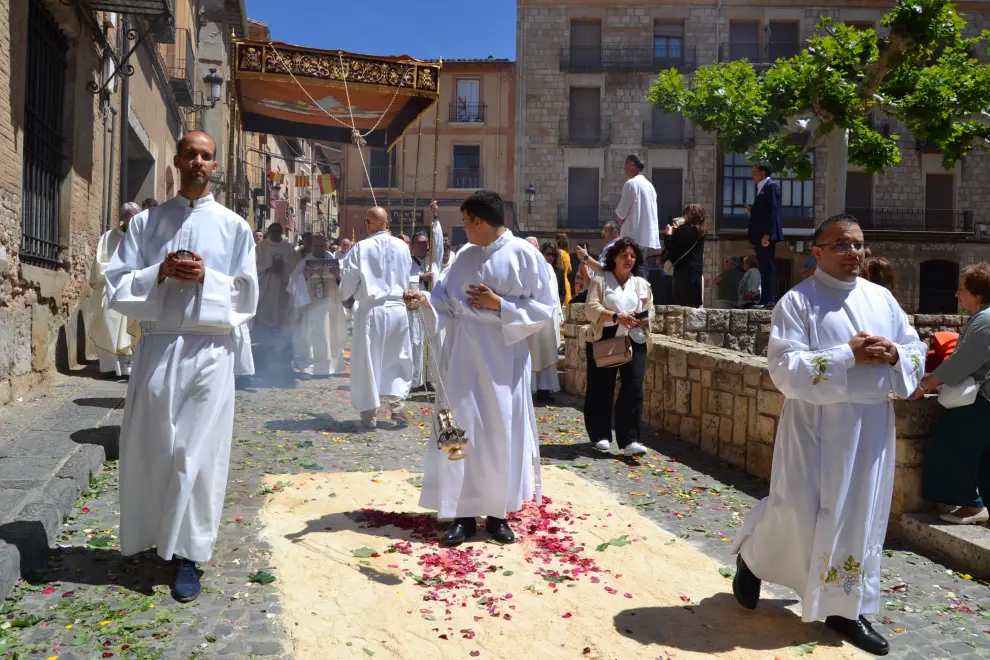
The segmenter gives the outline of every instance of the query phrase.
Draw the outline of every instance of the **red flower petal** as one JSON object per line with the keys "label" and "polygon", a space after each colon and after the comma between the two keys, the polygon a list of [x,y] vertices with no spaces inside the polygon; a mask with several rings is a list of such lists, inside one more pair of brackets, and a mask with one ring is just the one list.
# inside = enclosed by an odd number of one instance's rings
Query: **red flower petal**
{"label": "red flower petal", "polygon": [[47,595],[55,592],[57,590],[53,587],[50,587],[43,590],[42,589],[42,594],[43,594]]}
{"label": "red flower petal", "polygon": [[565,612],[562,616],[562,618],[570,618],[573,616],[571,612]]}

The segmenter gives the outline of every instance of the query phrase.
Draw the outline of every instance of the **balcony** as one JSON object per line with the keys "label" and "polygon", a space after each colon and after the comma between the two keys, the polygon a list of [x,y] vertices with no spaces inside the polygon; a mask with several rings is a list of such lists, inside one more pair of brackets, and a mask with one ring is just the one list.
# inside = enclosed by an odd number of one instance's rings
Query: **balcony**
{"label": "balcony", "polygon": [[657,147],[688,147],[694,144],[694,137],[686,135],[686,122],[682,120],[676,122],[655,122],[647,119],[643,124],[643,135],[642,142],[644,146]]}
{"label": "balcony", "polygon": [[885,119],[878,119],[871,116],[868,122],[868,127],[872,130],[882,135],[887,138],[889,138],[891,134],[889,122]]}
{"label": "balcony", "polygon": [[175,33],[174,26],[174,0],[82,0],[90,11],[102,11],[110,13],[125,14],[132,18],[131,26],[134,27],[134,19],[145,20],[152,29],[151,35],[158,44],[169,44],[174,43]]}
{"label": "balcony", "polygon": [[575,119],[561,119],[559,123],[560,137],[560,144],[564,146],[591,147],[604,147],[610,142],[610,122],[606,119],[593,120]]}
{"label": "balcony", "polygon": [[176,31],[175,43],[162,47],[163,53],[164,66],[169,79],[170,86],[178,105],[182,107],[192,107],[195,103],[194,86],[196,62],[189,28],[182,28]]}
{"label": "balcony", "polygon": [[460,189],[475,190],[483,188],[483,171],[480,167],[456,168],[449,168],[448,177],[448,189]]}
{"label": "balcony", "polygon": [[[389,166],[371,166],[367,169],[370,180],[371,187],[376,189],[397,188],[397,168],[392,168],[391,177],[391,182],[389,182]],[[365,181],[362,186],[367,189],[367,182]]]}
{"label": "balcony", "polygon": [[916,150],[926,152],[940,152],[941,148],[935,140],[926,138],[916,138]]}
{"label": "balcony", "polygon": [[719,45],[718,62],[736,61],[744,59],[755,65],[771,65],[779,59],[787,59],[799,53],[804,46],[804,42],[771,42],[765,45],[752,42],[726,42]]}
{"label": "balcony", "polygon": [[449,111],[448,122],[452,124],[484,124],[486,120],[486,104],[480,103],[469,103],[455,102],[450,104]]}
{"label": "balcony", "polygon": [[602,227],[607,221],[615,219],[615,204],[606,203],[595,205],[588,205],[560,203],[557,209],[557,223],[559,228],[582,229],[596,229]]}
{"label": "balcony", "polygon": [[974,212],[970,210],[903,208],[881,208],[875,207],[857,208],[846,208],[846,212],[856,217],[864,231],[891,232],[932,232],[970,234],[974,233]]}
{"label": "balcony", "polygon": [[697,67],[696,51],[695,47],[684,47],[677,53],[668,52],[658,53],[650,46],[562,46],[560,53],[560,70],[567,72],[602,72],[606,71],[655,73],[672,68],[685,72],[693,71]]}

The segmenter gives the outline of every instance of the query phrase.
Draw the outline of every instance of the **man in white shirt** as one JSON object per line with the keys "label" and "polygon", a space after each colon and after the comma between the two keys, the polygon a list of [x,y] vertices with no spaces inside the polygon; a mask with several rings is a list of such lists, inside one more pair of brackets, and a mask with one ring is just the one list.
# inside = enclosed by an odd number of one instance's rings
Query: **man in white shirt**
{"label": "man in white shirt", "polygon": [[785,398],[774,445],[770,494],[749,511],[732,550],[739,556],[732,589],[741,606],[756,609],[763,579],[795,590],[802,599],[802,619],[807,622],[825,620],[825,625],[848,638],[856,647],[881,656],[889,652],[888,644],[863,616],[879,613],[881,596],[880,573],[894,482],[895,417],[890,395],[907,398],[914,393],[923,374],[927,350],[889,290],[860,278],[865,245],[862,230],[853,216],[839,215],[825,220],[814,232],[814,253],[820,265],[816,273],[789,291],[774,308],[767,357],[769,376]]}
{"label": "man in white shirt", "polygon": [[[431,232],[420,230],[412,236],[410,249],[411,255],[410,287],[428,291],[431,283],[438,277],[441,269],[442,247],[443,241],[442,228],[438,215],[438,204],[434,200],[428,209],[433,215]],[[432,379],[432,369],[426,362],[425,340],[418,313],[410,312],[410,329],[414,366],[412,385],[412,392],[433,391]]]}
{"label": "man in white shirt", "polygon": [[624,171],[628,179],[623,186],[621,198],[616,209],[616,215],[621,227],[620,236],[633,238],[640,246],[646,255],[649,250],[659,250],[662,246],[660,239],[657,206],[657,192],[651,183],[642,173],[645,166],[638,156],[631,154],[625,160]]}
{"label": "man in white shirt", "polygon": [[351,365],[351,403],[360,413],[363,424],[368,428],[375,428],[377,411],[383,401],[389,404],[392,420],[399,424],[408,424],[403,402],[409,395],[413,373],[413,365],[408,315],[403,300],[404,291],[408,288],[411,266],[410,252],[405,243],[389,234],[387,213],[382,207],[375,207],[368,211],[364,226],[369,235],[351,248],[341,267],[341,281],[338,289],[341,300],[355,299],[352,360]]}
{"label": "man in white shirt", "polygon": [[143,211],[133,219],[105,274],[111,308],[140,322],[143,332],[128,388],[120,439],[120,550],[127,557],[155,545],[160,558],[177,561],[173,596],[181,602],[192,601],[202,590],[194,562],[208,562],[214,548],[224,501],[233,428],[235,351],[232,330],[252,318],[259,298],[253,234],[245,220],[216,202],[209,190],[210,178],[216,169],[215,144],[208,134],[194,130],[179,140],[173,162],[180,175],[179,195],[150,211]]}

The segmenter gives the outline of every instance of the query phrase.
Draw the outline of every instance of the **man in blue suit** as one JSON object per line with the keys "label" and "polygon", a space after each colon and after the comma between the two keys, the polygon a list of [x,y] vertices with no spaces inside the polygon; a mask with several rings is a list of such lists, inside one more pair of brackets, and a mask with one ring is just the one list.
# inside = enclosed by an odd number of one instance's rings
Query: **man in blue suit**
{"label": "man in blue suit", "polygon": [[757,190],[755,199],[750,208],[750,218],[748,230],[748,238],[758,259],[762,285],[760,306],[770,310],[776,303],[775,248],[777,242],[783,240],[783,233],[781,219],[781,191],[779,185],[772,179],[770,167],[764,163],[758,163],[752,167],[752,176]]}

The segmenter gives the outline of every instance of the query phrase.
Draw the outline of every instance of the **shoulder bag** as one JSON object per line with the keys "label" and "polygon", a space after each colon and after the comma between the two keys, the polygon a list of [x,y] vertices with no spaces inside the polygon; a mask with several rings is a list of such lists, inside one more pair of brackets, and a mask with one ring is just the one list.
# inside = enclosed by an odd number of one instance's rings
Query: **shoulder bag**
{"label": "shoulder bag", "polygon": [[954,385],[943,384],[938,395],[938,402],[944,407],[949,409],[971,405],[975,402],[983,385],[987,378],[977,381],[973,376],[969,376],[962,381]]}
{"label": "shoulder bag", "polygon": [[691,253],[700,241],[700,237],[692,244],[691,248],[682,255],[675,261],[672,262],[668,260],[664,263],[664,272],[669,275],[674,275],[674,267],[682,260]]}
{"label": "shoulder bag", "polygon": [[[632,342],[629,335],[596,341],[592,344],[593,356],[597,368],[615,368],[630,362],[632,358]],[[604,302],[605,289],[604,275],[596,278],[600,282],[602,302]]]}

